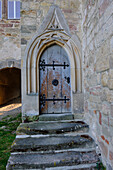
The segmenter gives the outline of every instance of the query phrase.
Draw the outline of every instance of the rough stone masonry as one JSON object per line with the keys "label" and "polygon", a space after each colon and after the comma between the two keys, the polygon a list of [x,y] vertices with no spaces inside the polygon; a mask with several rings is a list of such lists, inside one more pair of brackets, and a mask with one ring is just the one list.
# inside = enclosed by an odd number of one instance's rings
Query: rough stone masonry
{"label": "rough stone masonry", "polygon": [[90,125],[92,133],[100,147],[102,153],[103,161],[107,163],[108,170],[113,168],[113,132],[112,134],[113,126],[113,0],[101,0],[99,1],[88,1],[84,2],[82,7],[83,11],[83,37],[82,41],[83,47],[83,54],[84,62],[83,60],[84,74],[84,90],[85,96],[84,100],[85,104],[84,105],[85,119]]}
{"label": "rough stone masonry", "polygon": [[[59,6],[63,13],[69,27],[72,36],[76,34],[81,44],[82,50],[82,75],[81,73],[82,81],[82,92],[75,94],[73,98],[73,113],[76,118],[84,119],[90,126],[90,133],[95,139],[101,151],[102,155],[102,161],[106,166],[108,170],[113,169],[113,1],[111,0],[49,0],[34,0],[30,1],[22,0],[21,3],[21,22],[18,20],[7,20],[7,4],[5,0],[4,0],[3,11],[2,9],[3,15],[0,21],[0,69],[3,69],[7,67],[13,67],[20,68],[20,59],[23,66],[23,60],[25,53],[26,48],[32,38],[37,32],[51,5],[55,4]],[[19,41],[21,36],[21,42]]]}

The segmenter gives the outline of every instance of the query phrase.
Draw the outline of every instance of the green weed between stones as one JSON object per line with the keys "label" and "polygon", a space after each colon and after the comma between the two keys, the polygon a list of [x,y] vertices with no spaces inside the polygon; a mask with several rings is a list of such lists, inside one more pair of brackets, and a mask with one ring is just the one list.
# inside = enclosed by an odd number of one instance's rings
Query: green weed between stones
{"label": "green weed between stones", "polygon": [[6,169],[6,165],[9,157],[10,155],[10,150],[12,143],[14,140],[16,136],[16,130],[17,128],[21,122],[21,114],[19,114],[15,117],[11,116],[4,117],[0,122],[0,170],[4,170]]}
{"label": "green weed between stones", "polygon": [[103,164],[102,163],[102,162],[101,162],[97,163],[97,165],[96,170],[106,170],[106,166],[105,168]]}

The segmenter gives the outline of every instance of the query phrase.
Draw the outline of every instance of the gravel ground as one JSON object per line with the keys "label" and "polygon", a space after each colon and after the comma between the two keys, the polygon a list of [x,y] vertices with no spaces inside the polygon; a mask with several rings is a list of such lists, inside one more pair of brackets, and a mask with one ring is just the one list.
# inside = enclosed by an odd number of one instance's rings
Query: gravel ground
{"label": "gravel ground", "polygon": [[21,98],[17,98],[15,99],[14,99],[10,101],[6,104],[0,106],[0,120],[5,117],[9,115],[14,115],[14,117],[18,115],[17,114],[21,112],[21,104],[22,106],[21,102]]}

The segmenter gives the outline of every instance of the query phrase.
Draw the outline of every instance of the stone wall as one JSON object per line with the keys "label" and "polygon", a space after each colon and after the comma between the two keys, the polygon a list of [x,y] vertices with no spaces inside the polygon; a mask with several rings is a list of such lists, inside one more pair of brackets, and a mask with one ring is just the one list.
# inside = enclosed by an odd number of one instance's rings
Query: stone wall
{"label": "stone wall", "polygon": [[82,16],[81,11],[82,5],[80,0],[55,0],[40,0],[34,1],[36,0],[30,1],[23,0],[22,2],[21,19],[21,40],[22,56],[26,55],[25,54],[25,52],[26,46],[34,35],[35,35],[43,21],[44,17],[46,16],[49,9],[51,5],[55,4],[59,6],[61,9],[67,21],[67,23],[69,26],[70,30],[72,34],[76,33],[80,39],[82,38],[81,25]]}
{"label": "stone wall", "polygon": [[107,166],[109,170],[111,170],[113,166],[113,0],[83,0],[83,41],[84,73],[84,82],[85,104],[85,118],[90,126],[91,132],[97,141],[101,150],[102,154],[103,161]]}
{"label": "stone wall", "polygon": [[[2,5],[2,20],[0,20],[0,69],[4,68],[3,67],[3,63],[6,61],[17,61],[20,65],[21,60],[21,56],[20,39],[20,20],[8,20],[7,17],[7,2],[8,1],[4,0]],[[8,62],[7,65],[4,67],[9,67],[9,66]]]}
{"label": "stone wall", "polygon": [[75,3],[75,0],[55,0],[57,1],[51,0],[40,0],[36,1],[34,0],[29,2],[25,0],[22,1],[21,18],[21,40],[22,58],[23,58],[25,54],[25,50],[27,45],[31,39],[37,32],[39,28],[42,23],[44,18],[49,10],[50,6],[54,4],[58,5],[61,9],[67,21],[67,23],[69,26],[70,30],[72,34],[76,33],[80,39],[80,41],[82,37],[81,28],[81,23],[82,17],[81,10],[82,6],[80,2],[80,0],[77,0]]}
{"label": "stone wall", "polygon": [[[79,38],[83,48],[83,86],[85,97],[85,119],[90,126],[91,131],[92,135],[96,140],[101,150],[102,154],[103,161],[107,166],[109,170],[113,165],[113,100],[113,35],[113,0],[48,0],[34,0],[30,1],[22,0],[21,9],[21,34],[20,32],[20,20],[7,20],[7,2],[8,1],[4,0],[3,9],[3,18],[0,22],[0,69],[8,67],[15,67],[20,68],[21,55],[22,53],[22,66],[23,64],[23,59],[25,55],[25,51],[28,44],[32,38],[37,32],[39,28],[51,5],[54,4],[58,5],[61,9],[66,19],[70,29],[72,35],[76,34]],[[84,95],[79,93],[74,95],[73,101],[74,109],[74,113],[83,112],[83,107],[84,103],[83,101]],[[34,96],[35,106],[37,106],[36,96]],[[30,95],[28,100],[32,100],[31,99]],[[20,34],[22,39],[20,41]],[[78,116],[78,114],[74,117]]]}
{"label": "stone wall", "polygon": [[[21,44],[22,62],[23,88],[22,94],[23,108],[22,106],[23,118],[25,114],[26,115],[32,116],[31,115],[39,114],[39,110],[38,97],[39,91],[35,92],[26,88],[27,86],[30,87],[30,85],[26,84],[26,82],[31,82],[31,75],[28,73],[33,71],[26,71],[27,69],[25,68],[30,68],[31,66],[26,66],[25,63],[27,63],[28,59],[24,59],[29,55],[26,55],[25,51],[30,51],[30,56],[34,55],[33,54],[30,49],[33,44],[34,43],[39,29],[41,25],[46,23],[48,19],[45,20],[46,15],[47,15],[51,5],[57,5],[62,11],[66,20],[70,30],[71,34],[69,38],[71,40],[71,36],[78,35],[77,40],[74,39],[74,43],[76,44],[77,48],[81,50],[81,46],[80,44],[82,41],[82,13],[81,14],[82,9],[82,5],[81,0],[52,0],[47,0],[29,1],[23,0],[22,2],[21,17]],[[83,100],[84,102],[83,94],[81,94],[81,89],[80,91],[80,95],[79,93],[77,94],[73,89],[73,93],[72,93],[74,102],[73,100],[72,102],[74,106],[71,111],[75,113],[75,117],[79,118],[83,117]],[[43,31],[39,37],[40,37],[41,40],[41,36],[48,26],[47,24],[44,31],[43,25],[42,27],[41,27]],[[46,38],[42,37],[44,38],[40,41],[41,47],[43,43],[43,42]],[[32,70],[34,69],[33,66],[34,68],[33,62],[36,60],[32,60],[34,61],[31,61],[32,65]],[[34,92],[33,94],[29,96],[29,90],[30,92]],[[38,46],[34,45],[33,50]],[[29,47],[28,45],[30,41],[31,45]],[[76,67],[76,73],[77,75],[77,71],[78,67]],[[79,45],[75,43],[79,41]],[[80,64],[79,70],[80,69],[82,69]],[[74,81],[74,76],[72,76],[73,78],[73,83]],[[31,97],[33,102],[31,104]],[[76,82],[77,85],[77,81],[80,81],[78,79]],[[28,75],[29,77],[25,79]],[[35,77],[34,75],[34,81],[35,79],[36,75]],[[35,34],[35,38],[33,38],[34,36]],[[72,56],[71,54],[71,58],[73,58]],[[48,17],[51,18],[52,16]],[[46,44],[47,46],[47,41]],[[30,111],[30,115],[29,114]]]}
{"label": "stone wall", "polygon": [[[12,99],[17,97],[20,96],[20,71],[19,69],[16,73],[15,69],[11,69],[12,68],[21,68],[21,51],[20,26],[20,20],[9,20],[7,16],[7,0],[2,0],[2,18],[0,21],[0,105],[5,103]],[[11,68],[10,69],[6,69],[9,68]]]}
{"label": "stone wall", "polygon": [[18,20],[8,20],[4,19],[0,21],[0,62],[6,60],[11,60],[15,59],[16,60],[20,60],[21,58],[20,40],[20,21]]}

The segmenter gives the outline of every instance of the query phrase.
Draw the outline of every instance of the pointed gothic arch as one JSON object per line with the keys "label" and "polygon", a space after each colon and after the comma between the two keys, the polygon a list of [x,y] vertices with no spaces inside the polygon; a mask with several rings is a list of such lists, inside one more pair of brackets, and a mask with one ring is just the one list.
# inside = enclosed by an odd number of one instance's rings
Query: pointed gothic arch
{"label": "pointed gothic arch", "polygon": [[[72,36],[70,33],[69,28],[63,15],[59,7],[57,6],[51,6],[51,7],[40,28],[37,34],[33,37],[29,43],[29,44],[26,49],[25,56],[23,62],[23,67],[24,77],[26,77],[26,80],[22,80],[24,81],[24,85],[23,85],[25,90],[23,93],[26,95],[35,96],[38,96],[39,92],[39,60],[41,55],[45,49],[46,48],[53,44],[56,44],[64,48],[67,53],[69,57],[71,67],[72,93],[81,92],[82,90],[82,75],[81,56],[81,47],[80,42],[77,36],[76,35]],[[37,102],[39,105],[39,98],[37,97]]]}

